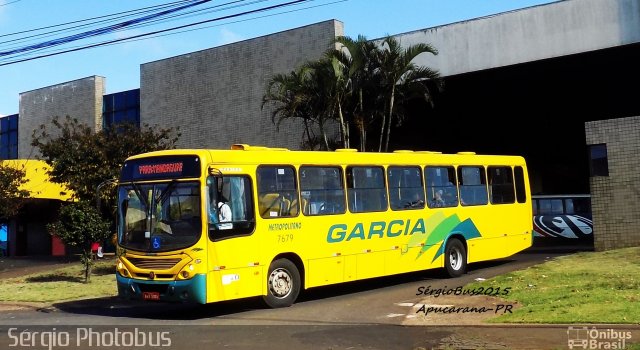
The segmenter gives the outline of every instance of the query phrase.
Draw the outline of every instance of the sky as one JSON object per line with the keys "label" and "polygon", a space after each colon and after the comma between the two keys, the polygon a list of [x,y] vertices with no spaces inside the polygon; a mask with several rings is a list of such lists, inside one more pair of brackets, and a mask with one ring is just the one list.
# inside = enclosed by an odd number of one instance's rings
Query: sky
{"label": "sky", "polygon": [[[343,21],[345,35],[352,37],[363,35],[370,39],[413,31],[553,2],[552,0],[311,0],[268,11],[219,20],[182,29],[190,31],[155,37],[58,55],[34,60],[3,65],[9,61],[2,53],[20,46],[32,45],[67,35],[58,33],[44,39],[36,38],[24,43],[11,41],[40,32],[30,32],[14,35],[9,34],[168,3],[171,1],[141,0],[0,0],[0,116],[19,113],[19,93],[94,75],[106,77],[106,94],[139,88],[139,74],[140,64],[253,38],[332,19]],[[284,3],[292,0],[213,0],[192,8],[197,9],[224,5],[197,16],[108,34],[98,37],[74,42],[63,47],[68,48],[121,38],[212,19]],[[45,31],[57,30],[63,27],[54,27]]]}

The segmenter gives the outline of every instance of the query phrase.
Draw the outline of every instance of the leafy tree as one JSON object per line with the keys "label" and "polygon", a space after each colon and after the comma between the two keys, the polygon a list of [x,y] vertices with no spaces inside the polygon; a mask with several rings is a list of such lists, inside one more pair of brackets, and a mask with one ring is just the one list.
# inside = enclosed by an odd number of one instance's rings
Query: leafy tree
{"label": "leafy tree", "polygon": [[[49,176],[53,182],[66,184],[74,193],[75,199],[92,203],[98,202],[97,188],[106,181],[119,177],[120,170],[126,158],[132,155],[151,151],[175,148],[179,134],[173,128],[163,129],[157,129],[144,125],[141,129],[131,124],[119,124],[111,128],[95,132],[88,126],[68,116],[62,121],[57,117],[52,120],[53,131],[49,131],[50,126],[42,125],[32,135],[32,146],[38,148],[42,158],[52,167]],[[113,206],[115,202],[115,191],[102,191],[100,200]],[[114,213],[106,211],[101,213],[112,220]]]}
{"label": "leafy tree", "polygon": [[441,80],[438,72],[429,68],[417,66],[413,61],[419,54],[426,53],[437,55],[438,51],[431,45],[422,43],[402,48],[398,40],[391,36],[387,36],[383,41],[381,55],[382,92],[385,97],[386,113],[383,118],[381,130],[379,151],[387,152],[393,119],[395,116],[397,125],[401,124],[404,116],[402,112],[402,104],[407,100],[413,97],[420,97],[432,103],[432,89],[441,87]]}
{"label": "leafy tree", "polygon": [[367,137],[367,131],[378,115],[380,110],[379,105],[380,99],[378,90],[380,85],[380,49],[374,42],[370,41],[364,36],[360,35],[356,40],[345,36],[337,37],[335,41],[339,46],[335,49],[329,51],[329,55],[335,58],[343,68],[348,88],[346,105],[350,115],[349,119],[358,131],[359,135],[359,151],[366,151]]}
{"label": "leafy tree", "polygon": [[[329,71],[334,72],[329,60],[321,60],[314,62],[310,62],[287,74],[276,74],[268,82],[267,89],[262,101],[263,108],[267,105],[272,105],[273,109],[271,115],[272,121],[278,129],[283,121],[289,119],[300,119],[304,125],[303,138],[307,139],[303,142],[312,149],[314,145],[321,145],[320,149],[331,149],[331,141],[327,135],[326,130],[327,122],[334,119],[334,107],[333,74],[325,74]],[[320,135],[315,135],[314,126],[318,127]]]}
{"label": "leafy tree", "polygon": [[110,235],[109,223],[103,219],[91,202],[80,201],[62,206],[59,212],[59,217],[57,221],[46,225],[49,233],[58,237],[67,245],[82,248],[81,261],[85,268],[85,283],[90,282],[90,279],[93,262],[92,243],[102,241]]}
{"label": "leafy tree", "polygon": [[348,75],[341,63],[328,51],[323,58],[317,61],[306,64],[310,69],[309,87],[311,92],[312,98],[310,99],[311,107],[318,115],[322,115],[324,120],[333,120],[338,122],[340,133],[340,139],[341,147],[346,148],[350,147],[349,121],[347,115],[345,115],[345,104],[347,103],[349,94],[349,84]]}
{"label": "leafy tree", "polygon": [[[309,104],[310,95],[307,90],[307,82],[309,78],[309,67],[302,66],[297,69],[287,74],[276,74],[268,81],[267,90],[262,100],[262,109],[267,105],[273,105],[271,116],[272,122],[276,125],[276,129],[279,130],[281,123],[286,120],[297,119],[302,120],[304,127],[303,136],[304,142],[311,150],[318,142],[313,127],[318,121]],[[320,132],[324,134],[324,130],[321,128]],[[324,142],[327,148],[329,143]],[[322,140],[327,140],[324,136]]]}
{"label": "leafy tree", "polygon": [[367,134],[373,125],[380,125],[378,151],[387,151],[390,138],[392,124],[400,125],[404,118],[404,103],[410,99],[419,98],[432,102],[432,91],[442,87],[438,72],[428,68],[418,66],[412,61],[419,55],[423,53],[437,54],[437,50],[429,44],[416,44],[403,49],[397,40],[392,37],[385,38],[380,45],[367,39],[363,35],[355,39],[339,36],[335,41],[336,46],[326,51],[321,59],[308,62],[289,74],[275,76],[270,80],[263,102],[263,108],[268,102],[276,106],[272,113],[272,121],[278,125],[285,119],[302,119],[305,126],[305,132],[310,144],[312,137],[310,125],[318,125],[322,136],[324,148],[330,149],[325,130],[326,121],[334,120],[339,124],[342,147],[349,148],[351,142],[350,129],[358,130],[359,148],[362,152],[367,150]]}
{"label": "leafy tree", "polygon": [[20,188],[20,186],[26,183],[25,174],[25,170],[10,166],[7,162],[0,161],[0,220],[6,220],[17,214],[20,209],[24,199],[29,196],[29,192]]}

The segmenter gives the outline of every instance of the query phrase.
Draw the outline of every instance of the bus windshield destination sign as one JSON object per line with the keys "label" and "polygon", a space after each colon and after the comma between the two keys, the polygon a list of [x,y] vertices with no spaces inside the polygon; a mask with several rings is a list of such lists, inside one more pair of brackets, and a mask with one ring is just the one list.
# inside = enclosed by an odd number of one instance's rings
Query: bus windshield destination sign
{"label": "bus windshield destination sign", "polygon": [[191,178],[200,176],[200,162],[197,156],[166,156],[164,157],[157,157],[142,159],[136,159],[125,162],[121,175],[121,181],[150,180],[157,179]]}
{"label": "bus windshield destination sign", "polygon": [[176,162],[174,163],[168,163],[148,165],[138,165],[138,173],[143,175],[160,174],[164,174],[181,175],[183,167],[183,162]]}

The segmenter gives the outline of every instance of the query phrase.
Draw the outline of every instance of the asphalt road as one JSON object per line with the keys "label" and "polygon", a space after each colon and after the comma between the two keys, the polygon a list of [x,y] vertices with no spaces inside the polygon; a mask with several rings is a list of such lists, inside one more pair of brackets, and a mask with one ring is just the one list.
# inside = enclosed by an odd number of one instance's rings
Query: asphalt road
{"label": "asphalt road", "polygon": [[548,327],[536,332],[526,327],[494,327],[406,326],[407,320],[417,314],[412,306],[425,298],[416,295],[419,289],[453,288],[464,285],[478,278],[487,278],[536,264],[564,253],[543,252],[539,253],[521,253],[507,259],[470,265],[468,274],[457,278],[444,278],[440,271],[429,271],[313,289],[304,293],[292,307],[279,309],[266,309],[258,298],[206,305],[193,305],[127,302],[112,298],[55,304],[51,307],[8,310],[0,312],[0,348],[22,344],[19,332],[26,331],[24,338],[31,341],[28,348],[35,349],[48,337],[58,342],[57,347],[45,346],[41,348],[92,348],[102,341],[101,348],[115,346],[115,340],[126,342],[122,348],[146,348],[135,346],[134,339],[157,342],[137,345],[167,345],[166,341],[172,342],[170,348],[191,349],[202,346],[208,349],[269,349],[280,348],[303,349],[433,349],[446,343],[462,349],[523,348],[539,349],[564,347],[567,343],[567,326]]}

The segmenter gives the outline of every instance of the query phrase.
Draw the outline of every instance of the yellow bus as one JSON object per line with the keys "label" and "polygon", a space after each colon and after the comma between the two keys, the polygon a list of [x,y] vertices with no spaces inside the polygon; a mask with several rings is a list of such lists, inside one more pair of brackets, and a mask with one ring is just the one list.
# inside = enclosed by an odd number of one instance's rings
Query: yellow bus
{"label": "yellow bus", "polygon": [[526,162],[518,156],[477,155],[472,152],[442,154],[438,152],[398,151],[391,153],[371,153],[345,149],[330,152],[300,151],[234,144],[230,150],[172,150],[148,153],[129,158],[123,166],[118,187],[118,243],[117,280],[119,294],[122,298],[207,303],[261,295],[268,306],[277,307],[292,305],[302,289],[441,267],[452,277],[465,273],[467,264],[510,256],[530,246],[532,241],[532,209]]}

